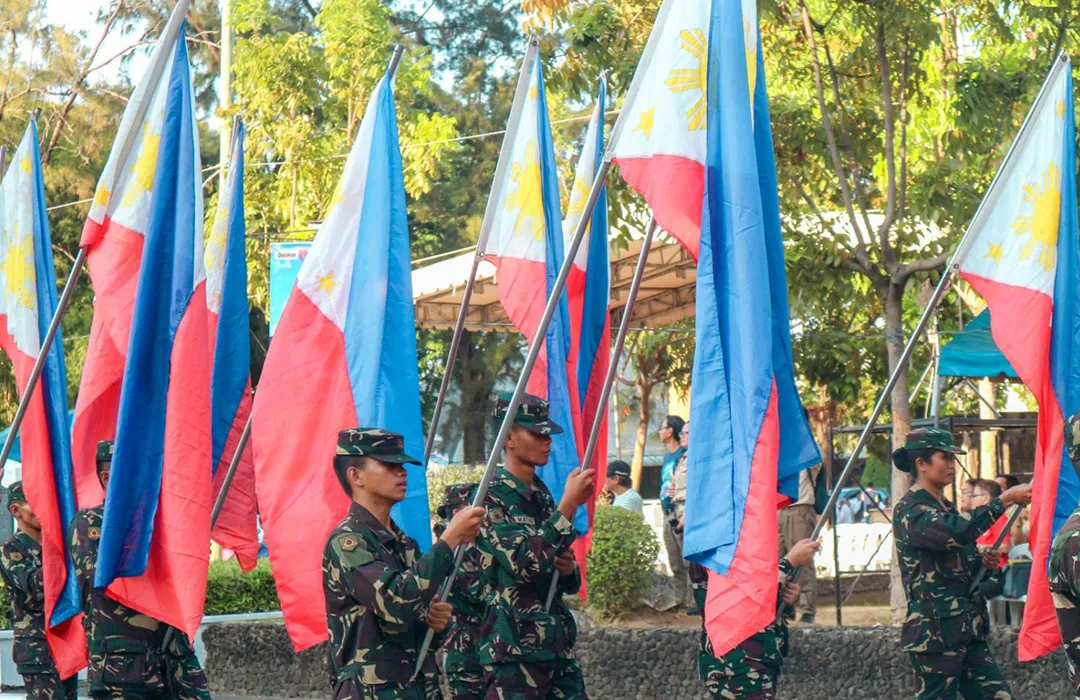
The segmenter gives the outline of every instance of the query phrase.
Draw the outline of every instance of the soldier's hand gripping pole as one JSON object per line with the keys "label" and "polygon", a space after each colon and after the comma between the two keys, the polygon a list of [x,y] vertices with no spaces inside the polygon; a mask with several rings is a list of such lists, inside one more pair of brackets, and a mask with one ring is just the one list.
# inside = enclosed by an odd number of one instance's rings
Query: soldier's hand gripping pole
{"label": "soldier's hand gripping pole", "polygon": [[[584,211],[574,236],[565,251],[565,257],[558,276],[554,284],[526,359],[487,462],[483,476],[478,486],[472,503],[473,507],[482,507],[497,466],[500,454],[505,443],[526,390],[527,383],[543,345],[548,328],[557,308],[575,257],[585,235],[591,216],[610,169],[610,157],[605,155],[592,184]],[[459,545],[455,551],[454,565],[450,575],[445,580],[439,591],[440,600],[446,600],[465,554],[464,545]],[[413,678],[419,677],[435,631],[429,628],[419,651]]]}
{"label": "soldier's hand gripping pole", "polygon": [[[589,468],[595,455],[602,425],[606,415],[606,407],[612,386],[618,371],[618,361],[628,333],[633,310],[647,264],[649,253],[657,225],[653,216],[647,225],[644,238],[613,349],[611,362],[607,371],[598,404],[598,409],[595,416],[582,462],[582,468]],[[545,604],[545,611],[549,611],[556,597],[560,574],[556,572],[552,578]]]}
{"label": "soldier's hand gripping pole", "polygon": [[[1013,526],[1024,508],[1022,505],[1015,505],[1003,529],[997,538],[992,548],[994,550],[998,550],[1009,535]],[[977,573],[968,591],[969,596],[975,592],[989,569],[984,566]]]}

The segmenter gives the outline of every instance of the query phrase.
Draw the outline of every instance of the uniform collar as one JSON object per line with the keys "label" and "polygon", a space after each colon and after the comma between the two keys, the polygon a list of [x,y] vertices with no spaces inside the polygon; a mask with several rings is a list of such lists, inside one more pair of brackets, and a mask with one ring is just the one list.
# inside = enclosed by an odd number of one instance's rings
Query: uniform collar
{"label": "uniform collar", "polygon": [[517,493],[521,498],[526,499],[531,498],[533,493],[538,490],[537,487],[538,478],[534,476],[533,484],[529,485],[503,467],[499,470],[498,478],[501,483]]}
{"label": "uniform collar", "polygon": [[955,505],[945,497],[939,502],[937,498],[926,489],[918,484],[912,484],[911,491],[915,497],[922,502],[932,505],[940,509],[950,512],[956,511]]}
{"label": "uniform collar", "polygon": [[391,520],[391,528],[387,529],[377,517],[364,507],[355,501],[350,505],[349,515],[357,524],[370,530],[375,533],[381,543],[385,543],[397,540],[396,528]]}

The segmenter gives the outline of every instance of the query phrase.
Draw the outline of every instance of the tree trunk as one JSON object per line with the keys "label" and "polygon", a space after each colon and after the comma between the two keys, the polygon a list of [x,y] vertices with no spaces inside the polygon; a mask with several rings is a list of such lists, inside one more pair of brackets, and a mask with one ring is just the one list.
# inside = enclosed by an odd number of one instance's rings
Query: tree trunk
{"label": "tree trunk", "polygon": [[638,426],[631,469],[631,477],[634,490],[640,490],[644,451],[647,438],[650,415],[650,402],[653,386],[639,379],[636,383],[639,401]]}
{"label": "tree trunk", "polygon": [[[486,406],[488,402],[486,394],[490,392],[484,379],[484,371],[477,372],[475,348],[471,331],[463,330],[458,352],[457,364],[460,374],[460,408],[458,412],[463,438],[463,461],[467,464],[479,464],[485,462],[485,428],[487,423],[488,411],[468,410],[472,406]],[[442,424],[449,428],[452,421],[444,419]]]}
{"label": "tree trunk", "polygon": [[[890,375],[896,370],[905,344],[902,309],[903,285],[889,284],[884,295],[888,364]],[[909,387],[906,372],[901,373],[890,397],[892,420],[892,449],[897,449],[903,445],[910,427]],[[893,624],[901,624],[906,615],[906,601],[894,546],[891,570],[891,591],[890,602]],[[891,497],[893,505],[907,492],[911,484],[910,476],[892,467],[891,472]]]}

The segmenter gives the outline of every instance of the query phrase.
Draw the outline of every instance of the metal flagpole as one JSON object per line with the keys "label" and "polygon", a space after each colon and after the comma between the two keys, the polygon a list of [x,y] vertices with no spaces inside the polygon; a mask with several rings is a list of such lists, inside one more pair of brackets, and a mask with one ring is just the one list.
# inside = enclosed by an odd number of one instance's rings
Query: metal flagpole
{"label": "metal flagpole", "polygon": [[[1015,505],[1003,529],[999,534],[992,548],[995,552],[1009,535],[1014,524],[1025,507],[1021,505]],[[988,570],[984,565],[978,572],[969,589],[969,595],[975,592]]]}
{"label": "metal flagpole", "polygon": [[[878,419],[883,411],[893,389],[906,369],[917,342],[921,337],[937,307],[945,296],[952,277],[958,273],[972,243],[970,236],[973,224],[978,221],[986,202],[985,195],[977,209],[919,320],[907,342],[894,370],[879,397],[849,458],[839,476],[823,512],[829,513],[838,499],[841,488],[851,474],[858,456],[867,444]],[[1050,71],[1017,134],[987,190],[992,192],[1015,151],[1017,144],[1023,140],[1032,118],[1057,71],[1070,68],[1068,54],[1063,51]],[[820,516],[809,538],[814,541],[819,538],[827,518]],[[801,569],[797,569],[787,580],[797,582]],[[778,622],[786,606],[780,601],[777,612]]]}
{"label": "metal flagpole", "polygon": [[[485,467],[485,471],[473,499],[472,507],[482,506],[497,466],[499,457],[514,421],[514,417],[525,393],[527,382],[541,350],[549,325],[558,305],[577,252],[580,247],[611,166],[610,151],[605,156],[596,174],[573,238],[566,248],[564,260],[549,297],[514,391]],[[465,545],[460,545],[456,548],[454,566],[450,575],[444,582],[439,591],[440,600],[445,600],[459,569],[465,553]],[[434,635],[434,630],[429,628],[419,652],[413,678],[419,675]]]}
{"label": "metal flagpole", "polygon": [[[607,371],[598,404],[598,408],[593,422],[582,462],[582,469],[591,465],[597,448],[603,421],[606,416],[606,407],[612,386],[618,371],[618,361],[628,334],[633,310],[648,261],[649,254],[657,226],[655,218],[650,217],[636,266],[612,353],[613,359]],[[556,595],[560,576],[557,570],[552,578],[545,604],[545,611],[549,611]]]}
{"label": "metal flagpole", "polygon": [[[479,265],[483,258],[492,227],[496,204],[489,197],[470,272],[463,295],[444,369],[437,400],[429,427],[424,451],[425,468],[430,459],[437,431],[456,360],[474,288]],[[537,58],[539,46],[537,39],[531,38],[523,61],[503,143],[514,143],[519,126],[520,116],[528,91],[532,66]],[[500,152],[494,177],[494,183],[502,182],[513,156],[504,148]]]}
{"label": "metal flagpole", "polygon": [[221,489],[214,503],[211,514],[211,531],[215,526],[242,457],[243,452],[250,438],[252,427],[252,416],[250,412],[238,442],[237,447],[232,457],[227,471],[222,483]]}

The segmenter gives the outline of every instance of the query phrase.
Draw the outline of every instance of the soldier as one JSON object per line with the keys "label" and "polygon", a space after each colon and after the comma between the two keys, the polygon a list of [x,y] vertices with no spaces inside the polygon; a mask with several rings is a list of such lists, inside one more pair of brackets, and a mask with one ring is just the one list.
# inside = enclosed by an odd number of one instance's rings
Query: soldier
{"label": "soldier", "polygon": [[434,658],[428,654],[422,676],[412,680],[418,652],[429,626],[441,634],[453,614],[449,604],[438,601],[437,588],[453,568],[453,548],[474,541],[484,516],[483,508],[465,508],[455,515],[429,552],[421,556],[417,542],[400,530],[390,517],[391,507],[406,497],[407,475],[404,465],[421,463],[403,452],[403,437],[383,429],[358,429],[340,431],[333,465],[338,481],[353,501],[347,516],[330,534],[323,553],[323,582],[329,634],[329,674],[335,700],[385,699],[418,700],[441,698]]}
{"label": "soldier", "polygon": [[9,513],[16,519],[18,532],[0,546],[0,572],[8,589],[12,608],[10,614],[14,635],[13,655],[18,673],[22,676],[27,698],[31,700],[74,700],[77,696],[77,675],[61,681],[46,640],[45,602],[40,524],[27,501],[20,480],[7,488]]}
{"label": "soldier", "polygon": [[[479,642],[479,658],[485,665],[487,700],[537,700],[547,698],[574,700],[587,697],[582,672],[575,658],[576,623],[561,596],[578,592],[581,576],[569,547],[577,535],[571,523],[577,509],[593,495],[593,469],[575,469],[568,477],[562,499],[557,508],[550,493],[534,472],[549,461],[552,434],[563,432],[549,417],[548,403],[533,396],[526,396],[518,409],[505,446],[505,465],[493,478],[485,502],[489,515],[477,543],[481,556],[481,578],[488,596],[488,607]],[[499,395],[494,407],[494,420],[500,424],[508,411],[511,395]],[[558,593],[549,613],[544,610],[549,584],[556,573],[560,575]]]}
{"label": "soldier", "polygon": [[[481,700],[485,693],[484,669],[478,658],[477,641],[486,610],[485,592],[479,578],[480,558],[477,547],[467,547],[448,600],[453,610],[448,634],[441,647],[447,652],[444,669],[453,700]],[[446,500],[437,512],[443,521],[436,526],[436,534],[441,535],[448,521],[461,509],[470,505],[477,484],[458,484],[445,487]]]}
{"label": "soldier", "polygon": [[[720,657],[715,656],[711,641],[703,625],[698,660],[699,676],[713,698],[725,700],[773,700],[776,696],[776,688],[783,660],[787,655],[788,630],[785,616],[778,626],[774,621],[729,652]],[[779,564],[778,594],[787,605],[793,605],[799,599],[800,585],[787,580],[796,569],[813,565],[814,554],[820,547],[820,543],[806,539],[795,544]],[[708,579],[707,570],[699,564],[691,563],[689,567],[690,579],[697,608],[704,614]]]}
{"label": "soldier", "polygon": [[[94,586],[104,509],[104,505],[79,511],[72,520],[69,532],[69,544],[80,588],[89,653],[88,679],[91,696],[97,698],[190,698],[209,700],[207,680],[186,634],[164,623],[118,603]],[[107,489],[113,453],[113,441],[100,441],[96,451],[96,471],[103,489]]]}
{"label": "soldier", "polygon": [[976,547],[976,538],[991,527],[1011,504],[1025,505],[1031,501],[1031,485],[1015,486],[985,505],[961,514],[944,495],[944,488],[952,484],[955,473],[955,454],[963,454],[947,430],[922,429],[909,432],[904,447],[892,453],[896,468],[914,475],[915,483],[895,506],[893,518],[894,539],[909,609],[901,636],[903,649],[909,653],[917,678],[918,698],[992,698],[1004,700],[1014,697],[994,660],[986,640],[989,624],[986,601],[980,591],[970,591],[975,574],[983,567],[997,567],[997,555],[994,551],[981,556]]}
{"label": "soldier", "polygon": [[[1049,585],[1055,606],[1058,624],[1069,665],[1070,679],[1076,691],[1076,697],[1080,699],[1080,507],[1078,507],[1062,527],[1052,543],[1049,566]],[[1074,468],[1080,470],[1080,411],[1070,417],[1065,427],[1065,443]]]}

